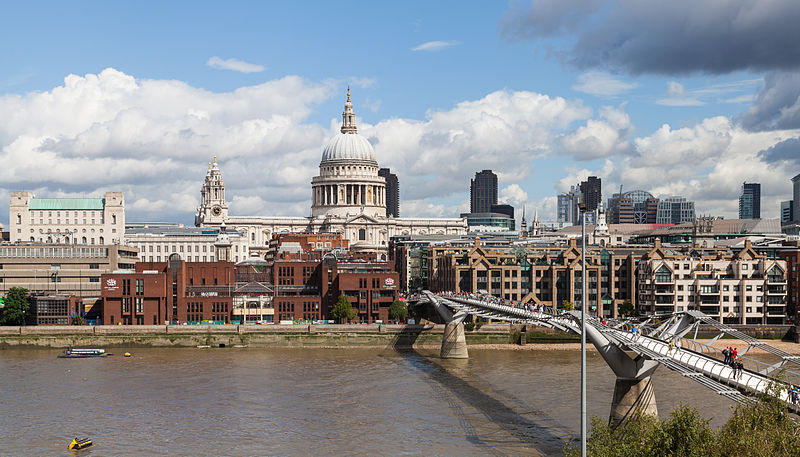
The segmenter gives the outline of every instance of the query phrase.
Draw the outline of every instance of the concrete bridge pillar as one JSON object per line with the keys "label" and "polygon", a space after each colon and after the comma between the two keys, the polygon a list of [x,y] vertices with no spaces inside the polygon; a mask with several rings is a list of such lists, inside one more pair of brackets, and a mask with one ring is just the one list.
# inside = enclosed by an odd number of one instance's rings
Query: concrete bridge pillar
{"label": "concrete bridge pillar", "polygon": [[463,322],[452,321],[446,324],[443,335],[440,353],[440,358],[450,358],[463,359],[468,358],[468,354],[465,337]]}
{"label": "concrete bridge pillar", "polygon": [[642,414],[647,414],[658,417],[655,394],[650,376],[647,376],[640,379],[631,379],[617,378],[610,412],[609,423],[612,427],[616,427],[626,421],[631,417]]}

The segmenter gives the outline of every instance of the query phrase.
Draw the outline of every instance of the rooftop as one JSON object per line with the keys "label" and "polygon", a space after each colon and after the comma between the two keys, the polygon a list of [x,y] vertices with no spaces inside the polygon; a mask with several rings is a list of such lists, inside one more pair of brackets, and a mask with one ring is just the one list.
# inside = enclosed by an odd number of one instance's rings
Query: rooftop
{"label": "rooftop", "polygon": [[105,198],[34,198],[29,199],[29,209],[34,210],[103,210],[105,205]]}

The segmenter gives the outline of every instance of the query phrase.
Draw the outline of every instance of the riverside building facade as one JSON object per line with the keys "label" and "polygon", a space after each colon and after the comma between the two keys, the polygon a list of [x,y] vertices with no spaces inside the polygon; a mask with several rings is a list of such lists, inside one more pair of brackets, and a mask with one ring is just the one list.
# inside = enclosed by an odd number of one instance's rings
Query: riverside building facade
{"label": "riverside building facade", "polygon": [[102,245],[123,244],[125,235],[125,209],[123,192],[106,192],[103,197],[91,198],[40,198],[29,192],[11,192],[9,215],[9,231],[10,241],[16,243],[29,242],[63,244]]}
{"label": "riverside building facade", "polygon": [[726,324],[785,324],[787,320],[786,304],[787,288],[787,264],[785,260],[771,259],[753,250],[749,238],[743,249],[735,253],[725,250],[692,250],[681,252],[663,247],[658,239],[655,245],[641,260],[637,269],[638,291],[637,307],[642,314],[669,313],[690,310],[698,310]]}
{"label": "riverside building facade", "polygon": [[355,253],[366,253],[377,259],[385,260],[388,252],[388,241],[392,236],[419,234],[467,234],[466,220],[462,218],[398,218],[386,216],[387,206],[386,179],[380,175],[374,151],[368,140],[358,134],[353,108],[348,90],[340,133],[333,137],[324,148],[319,167],[319,175],[311,179],[311,217],[281,217],[233,216],[229,214],[223,178],[216,159],[209,166],[201,192],[201,204],[197,211],[195,225],[205,228],[217,228],[224,222],[230,230],[241,232],[246,241],[248,252],[264,256],[274,233],[306,233],[315,234],[338,233],[350,242],[350,250]]}

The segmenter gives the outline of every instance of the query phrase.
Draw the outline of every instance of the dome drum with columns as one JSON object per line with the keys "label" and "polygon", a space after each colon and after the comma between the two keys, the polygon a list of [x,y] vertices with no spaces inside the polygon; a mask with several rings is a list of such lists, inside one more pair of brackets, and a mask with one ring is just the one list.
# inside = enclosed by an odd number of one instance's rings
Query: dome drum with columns
{"label": "dome drum with columns", "polygon": [[379,167],[372,147],[368,140],[358,134],[348,87],[347,100],[342,116],[343,120],[340,133],[333,137],[323,150],[319,176],[312,179],[312,217],[344,216],[361,213],[372,216],[385,215],[386,202],[385,197],[385,178],[378,175]]}
{"label": "dome drum with columns", "polygon": [[248,252],[261,254],[267,251],[272,234],[296,232],[313,233],[340,233],[350,241],[351,251],[375,252],[377,258],[386,258],[390,236],[402,235],[431,234],[463,235],[467,232],[466,218],[419,219],[386,217],[386,182],[384,177],[378,175],[379,167],[372,147],[368,140],[358,134],[348,88],[341,130],[325,146],[319,168],[319,175],[311,179],[312,193],[311,217],[273,217],[229,216],[222,178],[215,160],[210,166],[201,192],[202,200],[196,218],[196,226],[219,227],[224,221],[228,228],[239,231],[250,243]]}

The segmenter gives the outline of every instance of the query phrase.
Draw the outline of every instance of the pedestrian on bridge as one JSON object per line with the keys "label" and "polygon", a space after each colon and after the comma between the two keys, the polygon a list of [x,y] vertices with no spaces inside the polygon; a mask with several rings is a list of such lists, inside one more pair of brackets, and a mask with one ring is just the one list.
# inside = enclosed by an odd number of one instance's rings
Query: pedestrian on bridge
{"label": "pedestrian on bridge", "polygon": [[735,370],[737,374],[737,380],[740,380],[741,378],[742,373],[743,369],[743,364],[741,361],[741,359],[738,359],[740,360],[736,362],[736,366]]}
{"label": "pedestrian on bridge", "polygon": [[790,384],[789,389],[789,391],[790,399],[796,410],[798,406],[798,402],[800,401],[800,390],[797,386]]}
{"label": "pedestrian on bridge", "polygon": [[729,365],[730,365],[730,355],[731,351],[730,347],[727,347],[722,350],[722,353],[724,357],[724,364]]}
{"label": "pedestrian on bridge", "polygon": [[733,363],[736,361],[738,353],[737,349],[735,347],[733,348],[732,348],[730,356],[731,358],[731,363]]}

